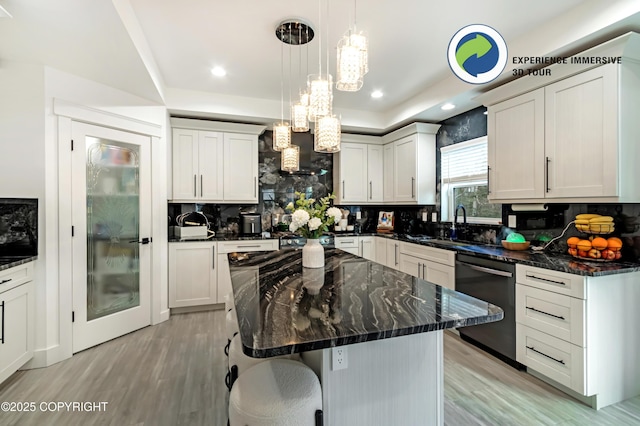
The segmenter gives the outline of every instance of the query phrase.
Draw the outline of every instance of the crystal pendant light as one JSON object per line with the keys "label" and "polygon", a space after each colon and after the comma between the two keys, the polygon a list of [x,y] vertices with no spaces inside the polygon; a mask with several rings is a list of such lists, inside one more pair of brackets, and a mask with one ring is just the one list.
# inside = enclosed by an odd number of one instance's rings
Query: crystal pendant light
{"label": "crystal pendant light", "polygon": [[[309,131],[308,109],[309,99],[306,90],[300,90],[299,99],[296,103],[291,105],[291,123],[293,132],[305,132]],[[298,71],[299,84],[302,80],[301,76],[302,62],[302,54],[300,49],[299,62],[299,73]],[[298,24],[298,39],[303,41],[302,32],[302,26]],[[307,25],[306,30],[306,40],[308,40],[308,32],[309,28]],[[307,70],[308,68],[308,43],[307,45]]]}
{"label": "crystal pendant light", "polygon": [[337,76],[336,89],[343,91],[356,91],[360,90],[363,84],[363,77],[368,71],[368,43],[367,38],[363,32],[357,32],[355,16],[355,0],[354,3],[354,23],[353,28],[350,28],[347,34],[339,41],[337,51]]}
{"label": "crystal pendant light", "polygon": [[[328,71],[328,48],[327,51],[327,67],[325,75],[322,72],[322,37],[320,34],[318,52],[319,70],[318,74],[309,75],[307,88],[309,95],[309,120],[315,122],[322,116],[329,115],[332,113],[333,92],[333,79],[331,75]],[[319,25],[322,29],[321,1],[319,0]],[[327,8],[328,10],[328,1]],[[328,37],[328,28],[327,35]]]}
{"label": "crystal pendant light", "polygon": [[341,124],[339,118],[334,115],[326,115],[328,116],[319,117],[316,125],[314,143],[314,150],[318,152],[331,153],[340,151],[341,143]]}
{"label": "crystal pendant light", "polygon": [[299,171],[299,146],[295,145],[291,145],[281,151],[281,170],[290,172]]}
{"label": "crystal pendant light", "polygon": [[[276,151],[281,151],[291,145],[291,129],[290,124],[284,121],[284,89],[283,76],[284,72],[283,45],[281,45],[281,121],[273,124],[273,149]],[[284,43],[284,29],[280,26],[280,41]]]}

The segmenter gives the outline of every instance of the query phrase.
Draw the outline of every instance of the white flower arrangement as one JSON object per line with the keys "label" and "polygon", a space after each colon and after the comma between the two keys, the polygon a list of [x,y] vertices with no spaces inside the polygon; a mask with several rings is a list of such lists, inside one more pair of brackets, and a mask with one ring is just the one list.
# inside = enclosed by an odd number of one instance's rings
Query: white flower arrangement
{"label": "white flower arrangement", "polygon": [[[299,234],[306,238],[316,239],[329,229],[332,224],[338,222],[342,216],[341,211],[335,207],[329,207],[330,200],[336,197],[331,194],[320,199],[317,204],[314,198],[307,199],[304,193],[295,192],[299,199],[295,201],[296,208],[292,215],[292,220],[288,230]],[[294,203],[290,202],[285,209],[290,211],[294,209]]]}

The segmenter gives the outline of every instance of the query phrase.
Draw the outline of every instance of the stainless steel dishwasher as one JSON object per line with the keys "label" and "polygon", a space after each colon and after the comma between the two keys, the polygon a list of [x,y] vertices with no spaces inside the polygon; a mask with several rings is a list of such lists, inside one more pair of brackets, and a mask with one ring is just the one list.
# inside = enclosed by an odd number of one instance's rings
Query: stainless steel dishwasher
{"label": "stainless steel dishwasher", "polygon": [[511,263],[486,259],[457,253],[455,288],[458,291],[493,304],[503,309],[504,313],[504,320],[481,325],[458,328],[462,339],[475,345],[519,369],[526,368],[516,361],[515,291],[515,265]]}

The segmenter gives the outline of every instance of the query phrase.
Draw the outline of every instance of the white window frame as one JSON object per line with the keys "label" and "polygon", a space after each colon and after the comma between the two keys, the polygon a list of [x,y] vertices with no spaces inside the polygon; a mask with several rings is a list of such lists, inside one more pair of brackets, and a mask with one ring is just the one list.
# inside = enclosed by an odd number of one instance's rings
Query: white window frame
{"label": "white window frame", "polygon": [[[451,180],[442,178],[444,177],[443,153],[467,148],[473,145],[483,144],[487,147],[487,136],[477,138],[440,148],[441,152],[441,220],[444,221],[454,222],[455,209],[453,193],[455,188],[472,186],[488,185],[487,172],[463,177],[457,177]],[[495,218],[487,217],[467,217],[467,223],[499,225],[503,219],[500,217]],[[463,222],[463,217],[458,215],[458,223]]]}

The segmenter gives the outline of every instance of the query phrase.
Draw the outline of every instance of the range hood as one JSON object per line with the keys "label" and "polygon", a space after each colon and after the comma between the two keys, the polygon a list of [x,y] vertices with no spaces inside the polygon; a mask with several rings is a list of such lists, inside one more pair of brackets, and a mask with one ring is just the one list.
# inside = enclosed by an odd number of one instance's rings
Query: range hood
{"label": "range hood", "polygon": [[[281,175],[301,175],[305,176],[316,175],[320,176],[330,172],[328,165],[332,164],[330,160],[333,154],[321,153],[315,152],[313,148],[313,134],[310,132],[298,133],[300,132],[292,132],[292,144],[300,147],[300,152],[299,171],[296,172],[280,171]],[[265,141],[269,146],[272,146],[272,131],[265,131],[264,135]]]}

